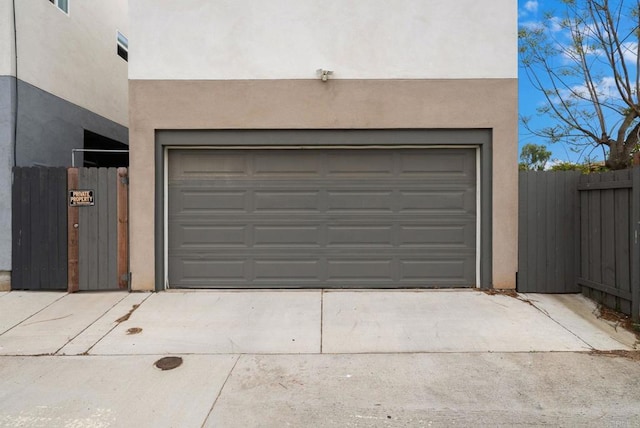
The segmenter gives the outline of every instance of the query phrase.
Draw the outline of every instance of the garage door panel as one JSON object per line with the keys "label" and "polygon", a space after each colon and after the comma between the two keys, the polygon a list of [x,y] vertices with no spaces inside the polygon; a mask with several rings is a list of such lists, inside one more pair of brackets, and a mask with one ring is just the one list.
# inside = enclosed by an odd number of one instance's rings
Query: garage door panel
{"label": "garage door panel", "polygon": [[250,153],[248,157],[253,159],[253,171],[249,170],[245,171],[247,176],[254,176],[262,179],[269,178],[279,178],[291,176],[315,177],[316,178],[322,176],[322,167],[321,158],[308,156],[303,152],[292,150],[286,151],[269,151],[255,152],[252,157]]}
{"label": "garage door panel", "polygon": [[169,166],[169,176],[175,179],[191,179],[212,178],[218,176],[230,177],[231,176],[245,176],[248,169],[250,159],[240,153],[236,153],[225,151],[216,153],[216,162],[211,162],[209,157],[203,156],[201,152],[197,151],[180,151],[172,154],[172,161]]}
{"label": "garage door panel", "polygon": [[287,211],[304,212],[309,212],[314,213],[318,211],[318,206],[320,198],[320,191],[315,191],[275,190],[265,191],[260,190],[254,192],[253,197],[254,202],[253,209],[256,213],[283,212]]}
{"label": "garage door panel", "polygon": [[475,154],[471,149],[462,154],[460,149],[443,149],[437,156],[433,156],[433,153],[426,151],[412,153],[408,151],[401,152],[399,155],[399,174],[406,177],[414,177],[418,176],[422,178],[437,179],[444,179],[452,177],[461,178],[475,179],[476,170],[476,163]]}
{"label": "garage door panel", "polygon": [[272,247],[321,247],[322,226],[317,225],[311,225],[307,226],[301,225],[257,225],[253,227],[253,246],[259,248],[263,247],[267,248]]}
{"label": "garage door panel", "polygon": [[234,281],[237,283],[245,282],[248,276],[247,274],[250,262],[245,259],[224,260],[208,259],[192,259],[184,257],[172,260],[175,271],[170,278],[174,280],[178,278],[185,283],[198,284],[202,285],[212,282],[222,282]]}
{"label": "garage door panel", "polygon": [[401,225],[397,234],[399,247],[426,248],[453,248],[451,247],[475,249],[475,224],[457,224],[447,225],[439,224],[430,226],[426,225]]}
{"label": "garage door panel", "polygon": [[472,285],[468,279],[475,270],[475,259],[474,255],[468,255],[467,257],[461,258],[423,260],[419,259],[402,260],[400,264],[401,282],[406,283],[411,282],[415,283],[434,282],[442,286],[453,285]]}
{"label": "garage door panel", "polygon": [[174,215],[185,214],[191,214],[199,216],[210,213],[231,212],[242,213],[246,212],[248,192],[240,190],[213,190],[186,188],[175,188],[170,190],[169,197],[172,202],[170,205],[170,214]]}
{"label": "garage door panel", "polygon": [[316,259],[304,260],[297,260],[285,259],[281,260],[275,259],[259,259],[254,261],[254,281],[269,281],[273,280],[282,281],[287,281],[298,280],[306,282],[311,281],[316,282],[320,276],[322,271],[321,260]]}
{"label": "garage door panel", "polygon": [[400,203],[400,211],[409,212],[425,212],[425,213],[437,211],[441,212],[445,211],[451,214],[461,213],[462,214],[475,214],[476,206],[475,192],[467,189],[456,189],[454,190],[428,190],[422,191],[408,190],[401,190],[399,199]]}
{"label": "garage door panel", "polygon": [[392,247],[394,242],[394,225],[337,225],[333,226],[329,225],[327,229],[326,247],[331,248],[337,248],[366,246],[387,247]]}
{"label": "garage door panel", "polygon": [[241,247],[245,248],[250,245],[249,236],[249,227],[245,225],[203,224],[190,224],[187,226],[171,227],[170,238],[175,248],[193,249],[212,248],[223,246]]}
{"label": "garage door panel", "polygon": [[394,204],[393,191],[365,190],[354,191],[352,190],[327,190],[327,213],[338,212],[393,212]]}
{"label": "garage door panel", "polygon": [[331,151],[327,153],[327,172],[326,176],[329,178],[343,178],[354,177],[360,180],[363,176],[367,178],[389,177],[394,175],[396,171],[396,162],[389,158],[389,153],[377,153],[369,154],[363,162],[362,156],[357,152]]}
{"label": "garage door panel", "polygon": [[432,286],[439,287],[474,286],[476,279],[476,198],[474,149],[394,150],[170,150],[169,166],[169,284],[174,287],[418,287]]}
{"label": "garage door panel", "polygon": [[350,259],[342,258],[332,258],[327,261],[327,281],[331,282],[342,281],[359,281],[376,282],[383,281],[388,283],[393,281],[393,271],[394,264],[392,260],[382,258]]}

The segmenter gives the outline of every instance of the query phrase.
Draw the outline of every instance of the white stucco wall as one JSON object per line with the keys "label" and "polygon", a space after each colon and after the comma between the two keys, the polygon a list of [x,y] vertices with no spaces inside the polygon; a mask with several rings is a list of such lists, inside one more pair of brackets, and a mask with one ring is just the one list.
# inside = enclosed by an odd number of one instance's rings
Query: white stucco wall
{"label": "white stucco wall", "polygon": [[14,38],[13,13],[13,0],[0,0],[0,76],[15,76],[15,61]]}
{"label": "white stucco wall", "polygon": [[69,15],[64,13],[47,0],[18,0],[16,4],[18,56],[18,78],[46,91],[127,127],[128,119],[128,64],[117,55],[116,33],[117,29],[128,36],[128,0],[69,0]]}
{"label": "white stucco wall", "polygon": [[137,0],[130,3],[131,45],[130,79],[313,79],[318,68],[335,70],[334,78],[354,79],[491,78],[515,78],[517,74],[517,2],[513,0],[223,0],[212,1],[191,0]]}

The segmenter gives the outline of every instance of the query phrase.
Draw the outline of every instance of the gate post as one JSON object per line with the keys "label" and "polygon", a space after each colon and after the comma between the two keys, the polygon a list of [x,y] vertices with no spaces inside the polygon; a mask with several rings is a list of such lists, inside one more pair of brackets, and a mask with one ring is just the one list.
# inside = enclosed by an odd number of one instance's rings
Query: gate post
{"label": "gate post", "polygon": [[631,268],[632,318],[636,322],[640,321],[640,231],[640,167],[635,167],[632,171],[631,206],[631,231],[632,235],[631,256]]}
{"label": "gate post", "polygon": [[67,291],[71,293],[79,290],[79,229],[78,225],[79,221],[79,208],[76,206],[71,206],[69,202],[69,194],[71,190],[78,188],[78,168],[68,168],[67,173],[67,207],[68,213],[67,217],[68,225],[68,286]]}
{"label": "gate post", "polygon": [[127,168],[121,167],[117,169],[117,265],[118,285],[120,289],[125,289],[129,288],[128,257],[128,172]]}

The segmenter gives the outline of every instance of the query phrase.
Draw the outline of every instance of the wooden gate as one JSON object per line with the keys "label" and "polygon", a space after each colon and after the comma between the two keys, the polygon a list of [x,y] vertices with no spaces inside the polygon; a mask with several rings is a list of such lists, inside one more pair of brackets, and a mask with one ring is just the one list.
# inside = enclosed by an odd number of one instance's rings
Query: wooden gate
{"label": "wooden gate", "polygon": [[[68,241],[69,247],[69,291],[110,290],[126,289],[128,285],[128,247],[127,168],[69,168],[68,175],[69,196],[70,200],[68,217],[69,229]],[[74,195],[77,200],[73,201]]]}
{"label": "wooden gate", "polygon": [[579,244],[580,222],[580,202],[577,188],[581,173],[576,171],[519,171],[519,243],[517,287],[518,292],[537,293],[580,293],[580,288],[576,282],[580,265],[580,248]]}

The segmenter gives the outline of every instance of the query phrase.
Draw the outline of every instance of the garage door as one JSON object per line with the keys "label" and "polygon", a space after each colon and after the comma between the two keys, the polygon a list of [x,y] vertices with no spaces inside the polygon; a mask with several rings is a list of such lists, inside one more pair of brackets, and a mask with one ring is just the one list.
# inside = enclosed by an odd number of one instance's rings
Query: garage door
{"label": "garage door", "polygon": [[169,150],[168,215],[168,285],[179,288],[300,287],[368,288],[379,287],[463,287],[476,285],[476,150],[472,148],[377,149],[283,149],[255,150],[197,149]]}

